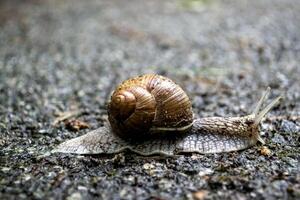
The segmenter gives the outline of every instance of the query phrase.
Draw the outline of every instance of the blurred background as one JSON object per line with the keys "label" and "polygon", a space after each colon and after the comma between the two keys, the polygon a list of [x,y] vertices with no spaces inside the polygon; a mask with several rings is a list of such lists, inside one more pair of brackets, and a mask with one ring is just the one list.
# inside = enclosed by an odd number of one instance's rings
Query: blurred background
{"label": "blurred background", "polygon": [[[299,33],[300,7],[295,1],[270,1],[266,0],[253,2],[246,1],[190,0],[160,1],[79,1],[48,1],[32,0],[20,1],[1,1],[0,20],[1,29],[0,34],[0,57],[2,92],[7,93],[7,88],[11,88],[10,92],[34,93],[40,101],[60,101],[75,96],[80,98],[86,95],[96,97],[103,106],[113,86],[126,78],[146,73],[157,73],[168,76],[181,82],[192,96],[194,92],[203,93],[217,87],[221,87],[240,92],[260,90],[269,85],[274,88],[281,88],[285,91],[297,91],[298,82],[300,51]],[[7,102],[3,98],[11,95],[7,94],[1,96],[5,107],[14,104],[15,99],[9,98]]]}
{"label": "blurred background", "polygon": [[[89,186],[84,193],[80,192],[81,198],[97,195],[103,198],[157,197],[166,198],[187,198],[200,188],[205,187],[213,197],[244,198],[273,198],[296,197],[299,192],[299,162],[299,133],[300,97],[300,2],[296,0],[261,0],[257,1],[243,0],[113,0],[109,1],[101,0],[0,0],[0,135],[0,162],[2,166],[0,185],[1,197],[53,197],[62,198],[78,194],[78,185]],[[151,175],[139,174],[150,179],[133,194],[129,192],[135,185],[124,191],[120,189],[126,181],[120,182],[126,175],[121,167],[111,175],[109,171],[98,166],[105,165],[116,168],[114,161],[94,161],[89,158],[63,157],[42,157],[62,141],[85,133],[87,130],[70,131],[64,123],[60,123],[67,113],[88,124],[90,130],[100,127],[106,120],[106,104],[115,86],[127,78],[146,73],[156,73],[170,77],[186,90],[192,101],[196,116],[232,116],[248,114],[253,108],[262,92],[270,85],[272,89],[271,98],[283,94],[285,100],[272,111],[262,129],[272,150],[283,153],[273,154],[279,163],[263,158],[264,166],[246,157],[258,149],[245,151],[243,155],[232,154],[231,166],[241,158],[241,163],[247,162],[256,167],[246,173],[247,180],[237,180],[232,190],[220,178],[220,174],[208,178],[215,178],[220,181],[201,180],[189,175],[176,182],[171,178],[172,189],[163,187],[170,182],[164,182],[160,185],[149,184],[159,180]],[[182,172],[182,168],[171,168],[168,163],[173,162],[182,167],[193,161],[189,158],[184,158],[162,164],[153,161],[155,166],[163,166],[177,175]],[[219,165],[215,160],[224,161],[222,156],[200,157],[196,166],[204,166],[201,161],[205,161],[213,172]],[[141,161],[131,158],[131,167],[125,168],[129,174],[134,174],[146,161]],[[284,179],[284,183],[273,182],[273,175],[286,172],[295,179]],[[238,191],[236,183],[252,189]],[[261,178],[252,178],[257,169],[261,170]],[[93,182],[94,178],[100,176],[107,177],[100,180]],[[88,164],[92,169],[86,172],[82,171]],[[281,160],[283,155],[289,155],[286,161]],[[221,171],[228,177],[231,172]],[[70,166],[77,168],[76,174]],[[288,134],[277,135],[280,131]],[[220,189],[221,193],[215,193],[216,189]],[[268,168],[271,163],[277,166]],[[222,185],[213,185],[216,181]],[[196,168],[196,175],[201,170]]]}

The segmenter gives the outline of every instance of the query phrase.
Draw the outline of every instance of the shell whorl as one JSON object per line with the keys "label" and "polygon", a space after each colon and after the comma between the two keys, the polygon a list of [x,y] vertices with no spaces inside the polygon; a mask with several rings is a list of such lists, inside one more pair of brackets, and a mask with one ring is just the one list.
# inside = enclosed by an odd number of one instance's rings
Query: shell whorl
{"label": "shell whorl", "polygon": [[148,74],[124,81],[121,85],[119,85],[112,95],[110,103],[108,105],[108,114],[110,123],[115,134],[116,134],[122,137],[136,138],[150,135],[152,136],[157,134],[155,133],[170,132],[183,132],[191,127],[193,119],[192,107],[189,99],[185,92],[176,84],[171,80],[162,76]]}

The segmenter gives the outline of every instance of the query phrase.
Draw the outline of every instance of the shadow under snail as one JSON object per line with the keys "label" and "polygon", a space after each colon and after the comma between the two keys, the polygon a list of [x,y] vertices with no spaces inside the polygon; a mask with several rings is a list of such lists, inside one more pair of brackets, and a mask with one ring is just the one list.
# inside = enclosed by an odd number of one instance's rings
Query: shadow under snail
{"label": "shadow under snail", "polygon": [[180,153],[190,152],[205,153],[215,153],[235,151],[245,149],[256,144],[257,140],[264,144],[264,140],[260,137],[259,124],[263,118],[281,98],[280,96],[275,99],[262,110],[262,105],[270,92],[270,87],[262,96],[252,114],[241,117],[211,117],[194,119],[191,103],[186,93],[176,84],[168,78],[159,75],[151,74],[146,74],[125,81],[116,88],[112,95],[107,108],[110,125],[108,124],[95,130],[91,131],[84,135],[67,141],[59,145],[53,152],[84,154],[109,154],[118,153],[128,149],[139,154],[144,155],[162,154],[171,156]]}

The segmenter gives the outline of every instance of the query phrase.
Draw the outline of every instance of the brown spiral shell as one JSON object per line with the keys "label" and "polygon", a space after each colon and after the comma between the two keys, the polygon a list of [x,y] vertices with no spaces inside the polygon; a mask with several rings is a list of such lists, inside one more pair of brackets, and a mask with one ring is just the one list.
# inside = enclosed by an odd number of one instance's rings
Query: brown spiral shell
{"label": "brown spiral shell", "polygon": [[184,132],[192,126],[193,118],[191,103],[187,95],[182,89],[182,88],[169,79],[159,75],[148,74],[133,78],[125,81],[116,88],[111,97],[111,100],[108,105],[108,116],[113,132],[123,138],[141,138],[147,136],[153,136],[159,133],[161,134],[171,132]]}

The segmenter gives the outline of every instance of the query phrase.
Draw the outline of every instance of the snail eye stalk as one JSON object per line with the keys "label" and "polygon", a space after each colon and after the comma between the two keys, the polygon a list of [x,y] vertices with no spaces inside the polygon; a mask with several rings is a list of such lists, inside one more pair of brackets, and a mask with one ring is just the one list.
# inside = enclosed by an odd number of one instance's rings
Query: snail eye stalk
{"label": "snail eye stalk", "polygon": [[259,101],[252,114],[254,115],[254,126],[258,126],[261,121],[268,112],[283,98],[281,95],[276,98],[264,108],[262,110],[262,106],[265,101],[269,95],[270,93],[271,88],[269,86],[266,91],[262,96]]}

